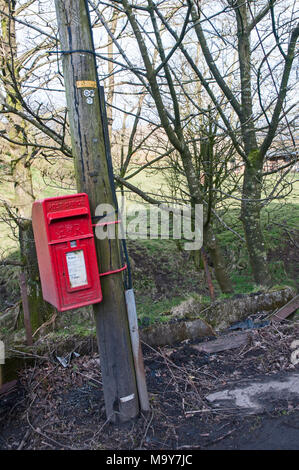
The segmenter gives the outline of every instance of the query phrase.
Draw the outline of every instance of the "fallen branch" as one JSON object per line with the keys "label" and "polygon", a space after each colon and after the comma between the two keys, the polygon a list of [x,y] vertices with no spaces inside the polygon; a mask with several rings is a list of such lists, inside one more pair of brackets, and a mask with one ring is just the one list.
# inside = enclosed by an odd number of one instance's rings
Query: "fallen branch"
{"label": "fallen branch", "polygon": [[216,443],[224,439],[230,435],[237,430],[235,429],[237,428],[235,428],[224,435],[214,440],[207,443],[204,447],[206,447]]}
{"label": "fallen branch", "polygon": [[26,441],[30,434],[30,429],[28,429],[25,434],[23,439],[17,449],[18,450],[22,450],[26,442]]}
{"label": "fallen branch", "polygon": [[33,337],[37,334],[39,330],[48,326],[55,322],[57,316],[57,312],[56,312],[52,315],[51,319],[50,319],[44,323],[33,333],[32,337]]}

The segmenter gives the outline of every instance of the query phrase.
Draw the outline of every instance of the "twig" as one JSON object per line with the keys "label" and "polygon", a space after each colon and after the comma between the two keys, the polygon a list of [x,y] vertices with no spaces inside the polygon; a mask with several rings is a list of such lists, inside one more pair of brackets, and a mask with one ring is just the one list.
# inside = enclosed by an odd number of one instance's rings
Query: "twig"
{"label": "twig", "polygon": [[21,442],[17,449],[18,450],[22,450],[22,448],[23,448],[28,437],[30,433],[30,429],[28,429],[25,434],[22,441]]}
{"label": "twig", "polygon": [[52,315],[51,319],[50,319],[44,323],[33,333],[32,337],[33,337],[37,334],[39,330],[55,322],[57,316],[57,312],[56,312]]}
{"label": "twig", "polygon": [[219,438],[218,438],[215,440],[211,441],[204,445],[204,447],[206,447],[216,443],[224,439],[230,435],[237,430],[236,429],[235,427],[234,429],[230,431],[224,435]]}
{"label": "twig", "polygon": [[185,450],[194,449],[194,450],[198,449],[202,449],[203,448],[199,445],[182,445],[184,446],[177,447],[176,450]]}
{"label": "twig", "polygon": [[106,420],[96,433],[94,435],[90,442],[91,443],[93,443],[103,429],[106,425],[107,424],[109,423],[113,415],[113,414],[114,413],[110,414]]}
{"label": "twig", "polygon": [[152,411],[150,419],[148,423],[145,431],[139,446],[139,449],[141,449],[145,440],[147,433],[153,419],[154,414]]}
{"label": "twig", "polygon": [[210,409],[205,409],[201,410],[197,410],[187,411],[185,413],[186,417],[188,415],[192,415],[198,413],[202,413],[209,412],[213,411]]}
{"label": "twig", "polygon": [[32,424],[31,424],[29,419],[28,412],[26,413],[27,421],[32,430],[36,433],[40,435],[46,439],[52,442],[60,447],[65,448],[67,448],[71,450],[76,450],[75,448],[62,444],[56,441],[40,431],[40,430],[34,428]]}
{"label": "twig", "polygon": [[19,354],[26,357],[31,358],[42,359],[48,361],[49,361],[49,358],[45,356],[40,356],[36,354],[32,354],[27,352],[22,352],[24,351],[17,350],[10,348],[9,347],[9,352],[17,353],[17,355]]}
{"label": "twig", "polygon": [[80,375],[89,380],[92,380],[97,383],[101,385],[102,385],[102,382],[91,377],[89,377],[86,375],[76,370],[74,370],[75,373]]}

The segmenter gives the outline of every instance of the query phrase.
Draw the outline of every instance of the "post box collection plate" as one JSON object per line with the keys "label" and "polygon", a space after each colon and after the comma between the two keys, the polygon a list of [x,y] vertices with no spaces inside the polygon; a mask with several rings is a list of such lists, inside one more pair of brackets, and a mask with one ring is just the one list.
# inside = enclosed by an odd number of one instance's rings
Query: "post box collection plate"
{"label": "post box collection plate", "polygon": [[53,305],[60,311],[65,311],[102,301],[102,296],[98,266],[95,247],[93,229],[87,193],[80,193],[71,195],[62,196],[35,201],[32,208],[32,222],[41,282],[44,299]]}

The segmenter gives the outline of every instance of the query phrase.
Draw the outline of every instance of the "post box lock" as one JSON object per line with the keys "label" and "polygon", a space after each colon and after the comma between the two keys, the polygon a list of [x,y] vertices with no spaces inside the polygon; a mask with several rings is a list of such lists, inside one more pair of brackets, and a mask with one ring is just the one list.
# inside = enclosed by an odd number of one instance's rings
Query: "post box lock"
{"label": "post box lock", "polygon": [[89,203],[87,193],[76,194],[40,200],[35,202],[32,209],[32,221],[43,295],[44,299],[56,307],[59,311],[63,311],[99,302],[102,300],[102,295],[97,261]]}

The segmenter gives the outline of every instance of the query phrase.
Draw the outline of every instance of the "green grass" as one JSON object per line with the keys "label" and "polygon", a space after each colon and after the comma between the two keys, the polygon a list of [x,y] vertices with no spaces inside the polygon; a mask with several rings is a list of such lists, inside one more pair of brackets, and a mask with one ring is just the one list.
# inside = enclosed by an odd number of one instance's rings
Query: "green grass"
{"label": "green grass", "polygon": [[169,321],[170,317],[171,309],[186,299],[182,296],[175,296],[170,299],[163,299],[156,302],[147,297],[139,296],[137,291],[136,296],[136,308],[137,308],[139,324],[142,326],[147,326],[156,322],[165,322]]}
{"label": "green grass", "polygon": [[[273,202],[263,209],[261,219],[265,242],[267,252],[274,254],[279,251],[287,240],[289,235],[294,237],[299,223],[299,205],[294,202],[287,202],[283,204]],[[218,226],[218,238],[223,250],[226,250],[230,262],[231,274],[236,293],[240,293],[251,292],[256,287],[252,279],[248,256],[245,243],[240,240],[235,234],[227,230],[223,227]],[[284,262],[279,259],[274,260],[270,258],[269,264],[269,268],[274,284],[279,285],[288,285],[295,286],[295,281],[289,277],[285,271]],[[239,210],[235,209],[230,211],[223,217],[226,224],[233,228],[238,234],[244,238],[244,234],[241,222],[239,219]]]}

